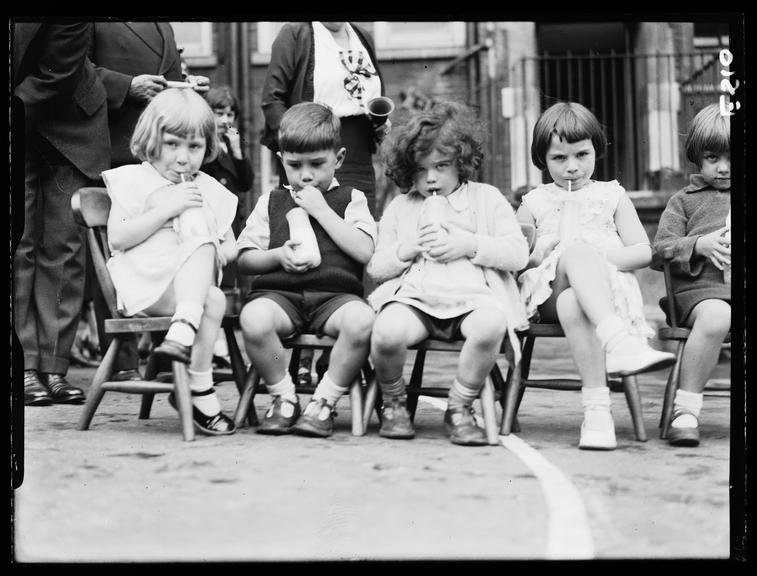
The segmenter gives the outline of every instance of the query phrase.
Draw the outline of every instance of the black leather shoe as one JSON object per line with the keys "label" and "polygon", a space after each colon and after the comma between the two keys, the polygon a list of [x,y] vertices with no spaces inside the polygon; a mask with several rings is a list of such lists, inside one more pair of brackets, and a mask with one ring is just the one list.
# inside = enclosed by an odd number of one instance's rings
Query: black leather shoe
{"label": "black leather shoe", "polygon": [[48,373],[50,374],[41,374],[44,382],[54,403],[69,403],[76,404],[84,402],[85,396],[83,390],[70,384],[62,374]]}
{"label": "black leather shoe", "polygon": [[24,384],[25,406],[43,406],[52,404],[52,399],[49,394],[47,389],[42,384],[36,370],[24,370]]}
{"label": "black leather shoe", "polygon": [[137,369],[131,369],[129,370],[121,370],[116,372],[110,377],[110,381],[140,381],[144,379]]}
{"label": "black leather shoe", "polygon": [[[214,436],[221,435],[231,435],[236,431],[234,421],[221,412],[211,416],[206,415],[193,405],[193,411],[192,416],[195,429],[202,434]],[[174,394],[170,392],[168,400],[172,407],[178,411]]]}
{"label": "black leather shoe", "polygon": [[164,339],[162,343],[154,349],[154,353],[168,358],[174,361],[177,361],[189,364],[191,360],[191,347],[182,345],[172,340]]}

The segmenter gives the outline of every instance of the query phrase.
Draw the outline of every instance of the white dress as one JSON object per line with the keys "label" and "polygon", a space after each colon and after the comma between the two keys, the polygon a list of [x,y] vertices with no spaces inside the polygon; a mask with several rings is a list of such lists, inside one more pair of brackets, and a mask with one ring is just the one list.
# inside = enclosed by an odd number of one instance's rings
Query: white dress
{"label": "white dress", "polygon": [[[117,305],[120,311],[128,316],[134,315],[157,301],[167,289],[179,269],[190,255],[200,246],[210,242],[217,246],[231,226],[236,213],[238,198],[212,177],[200,171],[194,180],[203,195],[204,203],[203,208],[212,237],[191,237],[182,241],[171,219],[143,242],[125,250],[116,251],[111,248],[112,255],[107,264],[117,295]],[[137,216],[147,210],[147,201],[151,193],[172,183],[163,177],[147,162],[137,165],[128,165],[105,171],[102,175],[112,201],[117,202],[130,217]],[[218,265],[218,282],[223,272]]]}
{"label": "white dress", "polygon": [[[610,182],[593,181],[579,191],[569,192],[552,183],[539,186],[524,195],[522,201],[535,219],[537,237],[534,251],[541,251],[558,236],[561,206],[568,194],[579,200],[580,238],[601,254],[624,246],[615,226],[614,215],[619,201],[626,190],[614,179]],[[632,333],[648,338],[655,334],[647,323],[643,311],[643,300],[637,278],[632,271],[622,272],[612,263],[605,261],[608,280],[610,285],[612,302],[617,314],[629,322]],[[518,280],[520,289],[529,317],[535,315],[538,306],[548,299],[552,292],[551,282],[555,279],[557,266],[564,247],[559,243],[539,266],[522,272]]]}

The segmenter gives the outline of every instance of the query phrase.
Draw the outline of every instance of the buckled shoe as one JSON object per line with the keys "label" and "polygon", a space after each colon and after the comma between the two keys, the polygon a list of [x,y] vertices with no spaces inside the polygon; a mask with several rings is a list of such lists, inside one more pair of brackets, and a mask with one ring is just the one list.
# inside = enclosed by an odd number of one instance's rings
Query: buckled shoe
{"label": "buckled shoe", "polygon": [[[201,434],[212,436],[229,435],[233,434],[236,430],[235,425],[233,420],[220,411],[216,415],[209,416],[205,414],[193,405],[192,408],[192,416],[194,428]],[[168,399],[171,406],[178,411],[176,400],[174,393],[170,393]],[[200,396],[215,392],[212,388],[208,391],[200,393],[192,392],[192,396]]]}
{"label": "buckled shoe", "polygon": [[42,382],[47,388],[54,403],[65,403],[78,404],[84,402],[85,396],[83,390],[70,384],[62,374],[50,373],[42,373]]}
{"label": "buckled shoe", "polygon": [[333,420],[336,415],[333,405],[328,404],[323,397],[318,399],[311,399],[297,423],[292,427],[292,431],[299,435],[313,437],[329,437],[333,432]]}
{"label": "buckled shoe", "polygon": [[289,434],[292,431],[292,427],[301,415],[301,408],[298,399],[295,403],[281,396],[275,396],[269,409],[266,413],[260,425],[255,431],[260,434],[277,435]]}
{"label": "buckled shoe", "polygon": [[453,444],[468,446],[482,446],[487,445],[487,439],[484,431],[476,425],[474,416],[475,412],[472,406],[460,406],[458,407],[448,407],[444,416],[444,423],[447,431]]}
{"label": "buckled shoe", "polygon": [[[668,431],[668,442],[670,445],[686,447],[695,447],[699,445],[700,441],[698,423],[698,419],[688,411],[676,408],[673,413]],[[681,417],[693,418],[695,422],[695,426],[680,427],[674,427],[673,424]]]}
{"label": "buckled shoe", "polygon": [[412,439],[415,435],[415,431],[408,411],[406,405],[406,397],[402,396],[395,396],[393,397],[385,398],[381,412],[381,425],[379,431],[379,435],[383,437],[395,439]]}
{"label": "buckled shoe", "polygon": [[24,370],[24,400],[26,406],[43,406],[52,404],[52,399],[48,391],[43,385],[36,370]]}

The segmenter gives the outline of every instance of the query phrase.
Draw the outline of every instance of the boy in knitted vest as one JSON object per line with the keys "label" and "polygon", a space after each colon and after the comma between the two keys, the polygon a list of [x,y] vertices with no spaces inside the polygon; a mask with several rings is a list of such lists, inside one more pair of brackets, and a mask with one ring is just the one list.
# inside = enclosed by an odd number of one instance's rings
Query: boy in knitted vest
{"label": "boy in knitted vest", "polygon": [[[262,194],[238,239],[238,271],[255,276],[239,317],[246,349],[252,363],[258,370],[273,400],[257,432],[276,435],[292,432],[307,436],[326,437],[332,435],[335,404],[356,377],[367,358],[374,313],[363,297],[362,270],[373,254],[378,228],[370,213],[364,193],[349,186],[340,186],[334,175],[344,160],[347,151],[341,145],[339,119],[329,107],[308,101],[289,108],[282,117],[279,132],[280,157],[290,185]],[[336,338],[328,368],[306,408],[302,412],[289,371],[282,341],[301,333],[325,334]],[[310,258],[308,247],[290,229],[291,210],[299,208],[307,212],[321,258]]]}

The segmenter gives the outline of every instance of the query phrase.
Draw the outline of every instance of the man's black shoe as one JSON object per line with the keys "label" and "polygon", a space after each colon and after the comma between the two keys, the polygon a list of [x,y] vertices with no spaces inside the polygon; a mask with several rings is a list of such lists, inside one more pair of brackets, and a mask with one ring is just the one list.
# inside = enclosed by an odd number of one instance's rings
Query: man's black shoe
{"label": "man's black shoe", "polygon": [[52,399],[47,390],[42,384],[36,370],[24,370],[24,382],[25,406],[43,406],[52,404]]}
{"label": "man's black shoe", "polygon": [[83,390],[70,384],[62,374],[51,373],[42,375],[43,382],[48,390],[53,402],[58,403],[65,403],[78,404],[84,402],[85,396]]}

